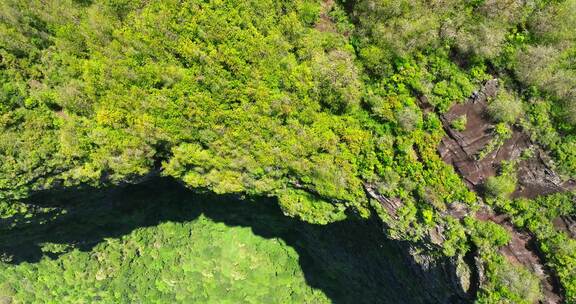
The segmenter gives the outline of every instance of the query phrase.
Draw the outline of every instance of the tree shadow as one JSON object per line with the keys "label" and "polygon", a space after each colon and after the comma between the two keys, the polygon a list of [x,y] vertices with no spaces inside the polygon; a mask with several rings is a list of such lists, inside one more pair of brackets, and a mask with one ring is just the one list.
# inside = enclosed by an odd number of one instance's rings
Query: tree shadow
{"label": "tree shadow", "polygon": [[104,239],[121,237],[138,228],[153,226],[166,221],[185,222],[194,220],[202,214],[211,220],[231,226],[250,227],[254,234],[266,238],[279,238],[296,250],[299,256],[299,262],[308,285],[321,290],[335,303],[466,303],[450,282],[453,271],[446,261],[431,265],[425,270],[415,265],[406,245],[400,242],[386,239],[379,224],[374,220],[351,219],[326,225],[313,225],[283,215],[276,201],[271,198],[241,198],[234,196],[194,192],[167,178],[157,178],[141,184],[103,189],[74,189],[36,193],[27,203],[60,208],[66,212],[53,219],[45,216],[38,216],[11,229],[0,229],[0,255],[11,256],[10,264],[35,263],[44,257],[57,258],[61,253],[42,252],[43,243],[65,244],[68,249],[76,248],[82,251],[89,251]]}

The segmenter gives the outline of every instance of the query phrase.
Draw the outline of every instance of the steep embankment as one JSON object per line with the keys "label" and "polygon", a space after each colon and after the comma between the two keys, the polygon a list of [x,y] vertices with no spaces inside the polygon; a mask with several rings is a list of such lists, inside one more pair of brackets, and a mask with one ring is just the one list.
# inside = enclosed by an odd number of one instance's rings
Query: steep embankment
{"label": "steep embankment", "polygon": [[24,302],[45,301],[67,302],[96,301],[129,303],[136,302],[185,303],[218,301],[272,303],[459,303],[449,285],[451,264],[447,260],[430,263],[424,268],[413,258],[408,243],[389,240],[383,235],[377,222],[369,220],[350,220],[324,225],[312,225],[283,215],[275,200],[268,198],[241,199],[230,195],[199,194],[184,187],[172,179],[155,177],[138,185],[100,189],[52,191],[36,194],[29,202],[66,211],[52,221],[39,214],[10,229],[0,226],[0,252],[10,262],[0,263],[0,304],[5,299]]}

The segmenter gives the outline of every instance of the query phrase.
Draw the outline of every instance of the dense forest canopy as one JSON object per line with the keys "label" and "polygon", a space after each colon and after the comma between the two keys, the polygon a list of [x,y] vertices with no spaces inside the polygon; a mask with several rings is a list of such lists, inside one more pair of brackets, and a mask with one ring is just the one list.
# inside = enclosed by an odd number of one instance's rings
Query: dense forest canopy
{"label": "dense forest canopy", "polygon": [[[534,236],[538,252],[559,282],[560,295],[568,304],[576,301],[576,240],[554,225],[560,219],[575,216],[574,199],[570,187],[535,197],[522,197],[524,163],[536,162],[555,174],[555,183],[565,185],[576,176],[576,0],[476,0],[472,1],[304,0],[210,0],[98,0],[0,0],[0,219],[10,222],[3,234],[19,227],[14,215],[41,212],[23,203],[30,195],[47,190],[110,186],[139,183],[154,175],[170,176],[195,191],[276,198],[284,214],[312,224],[328,224],[352,218],[377,218],[385,227],[387,237],[418,244],[427,255],[452,258],[462,265],[467,254],[475,255],[485,275],[474,298],[481,303],[531,303],[549,296],[544,281],[524,264],[511,262],[501,248],[514,243],[516,232]],[[498,170],[475,188],[456,163],[445,162],[438,148],[447,136],[461,135],[485,119],[490,139],[474,157],[478,162],[493,159]],[[462,115],[448,122],[453,108],[485,96],[487,118]],[[510,141],[525,136],[529,146],[504,160],[497,159]],[[506,217],[505,221],[483,215],[486,208]],[[466,216],[456,215],[455,208],[467,208]],[[489,94],[489,86],[497,81],[497,92]]]}

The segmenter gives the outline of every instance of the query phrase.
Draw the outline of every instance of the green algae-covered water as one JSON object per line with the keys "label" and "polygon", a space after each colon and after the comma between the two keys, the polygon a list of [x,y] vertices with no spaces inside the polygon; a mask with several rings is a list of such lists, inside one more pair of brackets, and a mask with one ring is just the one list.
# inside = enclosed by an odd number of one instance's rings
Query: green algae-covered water
{"label": "green algae-covered water", "polygon": [[273,199],[241,199],[236,197],[194,193],[167,179],[156,179],[143,185],[46,193],[33,196],[29,202],[41,206],[33,216],[3,219],[0,241],[0,303],[331,303],[425,303],[432,297],[447,297],[445,289],[424,288],[426,282],[409,270],[407,255],[400,247],[385,239],[377,224],[370,221],[348,220],[323,226],[309,224],[284,216]]}

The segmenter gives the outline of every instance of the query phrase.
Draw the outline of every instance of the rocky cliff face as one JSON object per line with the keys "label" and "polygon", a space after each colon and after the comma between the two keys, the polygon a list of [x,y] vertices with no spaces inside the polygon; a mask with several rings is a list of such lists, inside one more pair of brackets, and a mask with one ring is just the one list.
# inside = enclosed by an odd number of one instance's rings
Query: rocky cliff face
{"label": "rocky cliff face", "polygon": [[[458,256],[450,258],[439,257],[433,254],[434,249],[439,249],[441,244],[445,241],[443,234],[443,227],[438,226],[430,228],[424,240],[420,242],[399,242],[397,246],[402,246],[401,250],[410,254],[405,258],[406,262],[410,265],[412,272],[418,276],[423,280],[430,283],[425,288],[430,291],[429,296],[431,303],[468,303],[472,301],[477,290],[478,281],[477,274],[475,267],[470,267],[462,256]],[[370,184],[365,184],[364,187],[368,196],[378,202],[385,211],[390,219],[384,223],[384,230],[394,227],[399,219],[397,215],[399,208],[403,205],[401,200],[397,198],[389,198],[379,193],[375,186]],[[388,237],[395,239],[395,236],[387,233]],[[438,294],[437,290],[443,290],[444,292]]]}

